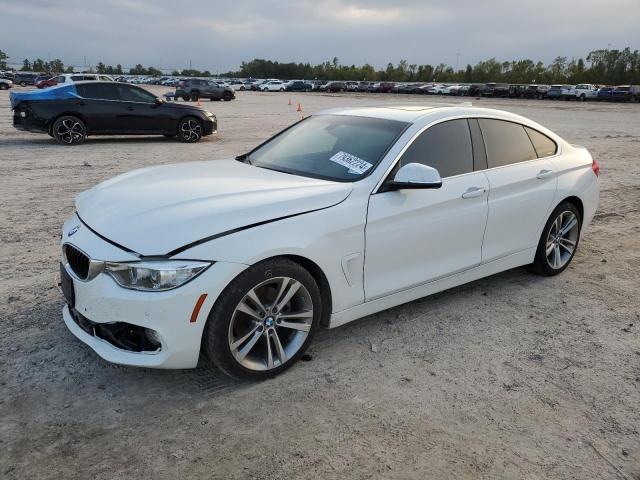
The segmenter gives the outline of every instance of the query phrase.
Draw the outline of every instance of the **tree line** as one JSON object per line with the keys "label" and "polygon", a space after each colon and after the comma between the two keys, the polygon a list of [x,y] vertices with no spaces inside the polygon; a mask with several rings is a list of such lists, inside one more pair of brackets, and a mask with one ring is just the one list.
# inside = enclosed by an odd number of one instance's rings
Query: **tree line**
{"label": "tree line", "polygon": [[[402,59],[396,66],[389,62],[385,69],[377,69],[370,65],[342,65],[337,58],[315,65],[308,63],[283,63],[271,60],[257,59],[241,63],[239,70],[223,73],[222,77],[295,79],[344,80],[411,82],[448,82],[483,83],[488,81],[510,83],[537,83],[546,84],[559,83],[640,84],[640,52],[627,47],[622,50],[612,49],[602,49],[591,51],[585,58],[571,59],[559,55],[548,65],[528,59],[507,61],[498,61],[494,57],[457,70],[447,64],[431,65],[410,64]],[[152,66],[145,67],[140,63],[126,70],[120,64],[113,66],[100,62],[94,67],[89,67],[88,72],[116,75],[124,74],[162,76],[161,70]],[[32,61],[25,59],[22,66],[23,71],[58,73],[75,71],[73,66],[66,67],[60,59],[45,61],[39,58]],[[186,69],[181,71],[175,70],[170,75],[179,76],[209,77],[213,75],[207,70]],[[0,69],[7,69],[7,55],[0,49]]]}
{"label": "tree line", "polygon": [[389,62],[385,69],[376,70],[373,66],[366,64],[361,66],[340,64],[337,57],[317,65],[306,63],[284,63],[262,59],[257,59],[242,63],[239,70],[220,75],[226,77],[296,79],[346,80],[412,82],[446,82],[483,83],[488,81],[510,83],[539,83],[543,84],[562,83],[594,83],[611,84],[640,83],[640,51],[627,48],[621,50],[603,49],[591,51],[585,58],[570,59],[559,55],[548,65],[528,59],[507,61],[498,61],[494,57],[457,70],[447,64],[431,65],[410,64],[405,60],[401,60],[396,66]]}

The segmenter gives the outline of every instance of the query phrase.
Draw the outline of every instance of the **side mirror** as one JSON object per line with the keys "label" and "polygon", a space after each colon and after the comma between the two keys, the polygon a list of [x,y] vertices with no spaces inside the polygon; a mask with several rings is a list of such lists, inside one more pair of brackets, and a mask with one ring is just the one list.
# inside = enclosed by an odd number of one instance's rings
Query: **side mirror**
{"label": "side mirror", "polygon": [[163,99],[156,97],[155,100],[155,104],[156,106],[160,106],[164,104],[165,103]]}
{"label": "side mirror", "polygon": [[423,164],[415,163],[410,163],[401,167],[396,174],[394,179],[386,183],[388,190],[411,189],[436,189],[442,187],[442,180],[438,171],[434,168]]}

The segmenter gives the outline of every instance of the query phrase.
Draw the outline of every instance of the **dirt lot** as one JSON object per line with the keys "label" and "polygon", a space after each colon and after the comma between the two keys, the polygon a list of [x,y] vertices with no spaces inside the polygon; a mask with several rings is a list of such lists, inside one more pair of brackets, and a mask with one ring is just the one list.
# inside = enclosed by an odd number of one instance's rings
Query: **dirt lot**
{"label": "dirt lot", "polygon": [[640,106],[630,105],[503,100],[473,101],[530,116],[573,142],[587,146],[601,164],[601,205],[593,225],[587,230],[571,268],[557,278],[539,278],[517,269],[383,312],[338,329],[321,331],[310,350],[312,361],[302,362],[279,378],[254,385],[229,381],[208,365],[189,371],[158,371],[112,366],[102,360],[69,333],[61,321],[62,298],[54,287],[60,227],[72,210],[76,193],[117,174],[148,165],[229,157],[241,153],[300,117],[293,107],[300,101],[306,114],[332,106],[446,101],[395,95],[293,95],[290,108],[287,94],[240,92],[235,102],[204,104],[219,116],[220,134],[190,146],[160,138],[90,138],[84,146],[71,148],[56,145],[50,137],[13,130],[7,92],[0,92],[0,170],[2,207],[0,211],[0,478],[15,479],[215,478],[220,479],[443,478],[640,479]]}

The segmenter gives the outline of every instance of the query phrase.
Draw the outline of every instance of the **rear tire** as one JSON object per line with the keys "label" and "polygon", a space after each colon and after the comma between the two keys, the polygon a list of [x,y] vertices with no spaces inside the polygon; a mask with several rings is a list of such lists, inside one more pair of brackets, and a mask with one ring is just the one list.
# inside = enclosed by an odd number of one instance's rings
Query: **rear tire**
{"label": "rear tire", "polygon": [[82,120],[74,116],[60,116],[54,123],[51,131],[53,137],[59,144],[67,146],[83,144],[86,139],[86,126]]}
{"label": "rear tire", "polygon": [[4,83],[0,83],[0,90],[6,90],[8,89],[8,85]]}
{"label": "rear tire", "polygon": [[278,258],[261,262],[250,267],[233,280],[217,299],[209,315],[203,334],[203,348],[209,359],[228,375],[236,378],[256,381],[274,377],[290,367],[304,354],[320,324],[322,304],[319,287],[311,274],[300,265],[288,259]]}
{"label": "rear tire", "polygon": [[545,276],[554,276],[565,270],[571,262],[578,247],[581,230],[582,220],[579,210],[573,203],[564,201],[551,214],[543,230],[536,252],[534,262],[527,268],[533,273]]}
{"label": "rear tire", "polygon": [[224,92],[223,95],[222,99],[225,101],[230,101],[232,100],[232,96],[230,92]]}

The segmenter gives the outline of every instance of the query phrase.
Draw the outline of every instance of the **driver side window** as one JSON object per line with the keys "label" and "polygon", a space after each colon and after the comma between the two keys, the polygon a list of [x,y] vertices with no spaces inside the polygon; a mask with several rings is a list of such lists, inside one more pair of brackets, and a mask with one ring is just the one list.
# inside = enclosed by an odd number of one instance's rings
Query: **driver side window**
{"label": "driver side window", "polygon": [[128,85],[117,85],[120,92],[120,95],[123,101],[127,101],[143,103],[155,103],[156,97],[152,94],[142,89]]}
{"label": "driver side window", "polygon": [[437,169],[442,178],[473,172],[473,154],[471,137],[469,125],[467,119],[460,119],[443,122],[430,127],[419,135],[407,149],[396,166],[395,170],[409,163],[420,163]]}

